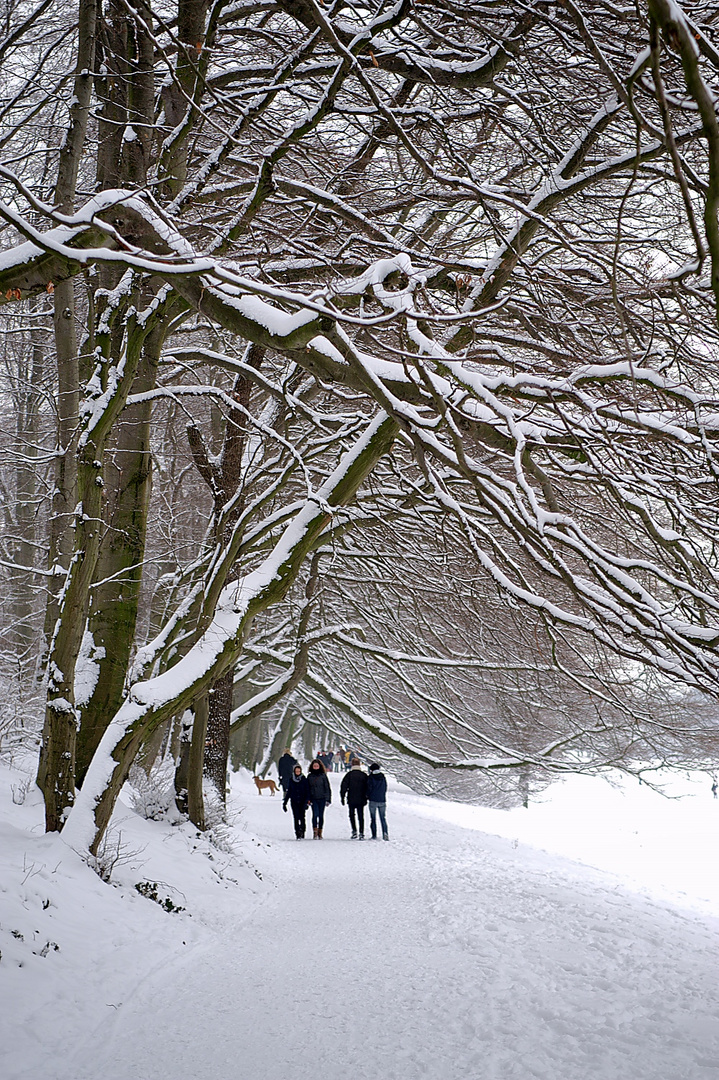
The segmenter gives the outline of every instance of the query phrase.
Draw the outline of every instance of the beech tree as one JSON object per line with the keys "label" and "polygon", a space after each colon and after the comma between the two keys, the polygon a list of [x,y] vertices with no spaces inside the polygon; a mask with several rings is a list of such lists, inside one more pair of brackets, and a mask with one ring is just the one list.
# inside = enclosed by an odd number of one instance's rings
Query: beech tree
{"label": "beech tree", "polygon": [[[65,7],[29,4],[10,13],[0,60],[8,69],[3,105],[0,294],[8,306],[53,294],[58,415],[47,631],[47,704],[40,776],[49,830],[63,827],[70,844],[96,850],[131,762],[160,726],[194,708],[196,772],[214,689],[215,780],[223,768],[233,680],[247,677],[243,665],[271,664],[236,725],[303,687],[429,768],[479,771],[577,767],[600,746],[582,708],[557,739],[507,725],[460,735],[468,717],[455,708],[446,739],[437,724],[448,702],[414,686],[413,701],[427,710],[420,723],[376,723],[353,687],[328,687],[308,661],[325,549],[382,511],[422,538],[409,506],[457,539],[483,583],[548,636],[557,679],[592,698],[637,669],[711,699],[717,694],[716,483],[717,125],[713,93],[715,14],[702,4],[626,9],[571,0],[515,6],[432,2],[365,4],[280,0],[123,4],[82,0],[73,31]],[[174,574],[164,611],[145,642],[137,634],[152,512],[152,419],[169,403],[190,422],[188,451],[205,486],[207,532]],[[253,624],[297,594],[290,664],[250,646]],[[651,732],[652,712],[622,694],[606,705]],[[95,686],[78,701],[76,686],[80,658],[94,666]],[[632,744],[605,733],[597,763]],[[421,634],[407,655],[433,654]],[[484,664],[466,643],[462,664]],[[54,135],[38,150],[38,126]]]}

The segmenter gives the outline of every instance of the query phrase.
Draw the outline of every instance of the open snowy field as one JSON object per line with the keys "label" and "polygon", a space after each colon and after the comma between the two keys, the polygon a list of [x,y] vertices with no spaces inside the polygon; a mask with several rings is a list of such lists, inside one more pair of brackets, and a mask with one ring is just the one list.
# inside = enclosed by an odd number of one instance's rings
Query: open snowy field
{"label": "open snowy field", "polygon": [[[112,874],[116,887],[104,885],[56,836],[43,836],[41,797],[33,788],[18,806],[20,774],[4,770],[0,790],[0,1073],[4,1080],[242,1080],[375,1080],[528,1080],[701,1080],[719,1075],[719,802],[712,799],[707,779],[675,781],[673,790],[690,793],[681,800],[666,800],[631,781],[617,787],[580,777],[560,785],[527,811],[499,812],[428,799],[393,786],[387,806],[392,843],[353,842],[336,791],[322,842],[296,842],[279,797],[259,796],[248,775],[235,776],[231,808],[235,827],[220,838],[223,852],[189,827],[146,821],[124,805],[115,819],[122,834],[122,857]],[[167,912],[133,888],[142,880],[185,911]]]}

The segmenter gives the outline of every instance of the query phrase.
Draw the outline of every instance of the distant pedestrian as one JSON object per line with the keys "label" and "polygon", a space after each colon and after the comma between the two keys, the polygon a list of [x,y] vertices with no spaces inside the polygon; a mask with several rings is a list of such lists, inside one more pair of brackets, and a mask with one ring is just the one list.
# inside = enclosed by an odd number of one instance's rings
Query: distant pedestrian
{"label": "distant pedestrian", "polygon": [[377,839],[376,815],[379,814],[383,840],[388,841],[389,836],[386,818],[386,803],[387,783],[386,778],[381,771],[379,763],[372,763],[369,768],[367,788],[369,807],[371,835],[373,839]]}
{"label": "distant pedestrian", "polygon": [[717,799],[718,795],[718,787],[717,780],[714,778],[711,788],[712,793],[714,798]]}
{"label": "distant pedestrian", "polygon": [[360,760],[354,756],[351,760],[351,769],[344,775],[340,788],[341,799],[343,806],[346,800],[348,805],[352,839],[364,840],[364,808],[367,803],[367,790],[368,778],[366,773],[362,770]]}
{"label": "distant pedestrian", "polygon": [[328,751],[323,749],[317,752],[316,757],[324,767],[325,771],[329,771],[330,767],[330,762],[331,756]]}
{"label": "distant pedestrian", "polygon": [[316,757],[311,763],[308,773],[309,792],[312,809],[313,839],[323,839],[324,814],[326,807],[330,805],[332,796],[330,784],[324,766]]}
{"label": "distant pedestrian", "polygon": [[287,812],[287,803],[290,802],[293,814],[296,839],[304,839],[306,831],[306,813],[310,803],[310,789],[307,777],[303,775],[301,764],[296,764],[283,800],[283,810]]}
{"label": "distant pedestrian", "polygon": [[292,755],[290,747],[287,747],[278,762],[278,771],[280,783],[285,794],[286,794],[292,777],[294,768],[299,764],[296,758]]}

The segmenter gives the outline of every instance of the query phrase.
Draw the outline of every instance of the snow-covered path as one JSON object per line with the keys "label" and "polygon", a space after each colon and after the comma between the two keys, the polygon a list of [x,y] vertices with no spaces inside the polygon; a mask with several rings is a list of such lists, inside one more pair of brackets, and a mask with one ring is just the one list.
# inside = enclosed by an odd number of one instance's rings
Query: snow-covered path
{"label": "snow-covered path", "polygon": [[85,1040],[49,1080],[165,1080],[186,1074],[197,1080],[339,1080],[347,1075],[355,1080],[480,1080],[699,1080],[719,1077],[719,932],[715,920],[631,893],[610,877],[534,849],[417,814],[417,800],[394,793],[389,805],[392,842],[349,842],[345,812],[335,798],[322,842],[291,840],[291,816],[282,814],[279,801],[243,790],[245,827],[269,843],[266,867],[275,886],[248,917],[225,910],[215,932],[142,981],[102,1027],[101,1039]]}

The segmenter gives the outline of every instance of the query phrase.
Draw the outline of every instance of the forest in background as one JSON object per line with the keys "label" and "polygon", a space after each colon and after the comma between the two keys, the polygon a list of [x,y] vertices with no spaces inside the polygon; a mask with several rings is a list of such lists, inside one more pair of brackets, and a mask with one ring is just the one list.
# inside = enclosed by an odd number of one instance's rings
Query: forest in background
{"label": "forest in background", "polygon": [[0,12],[0,343],[3,746],[36,741],[48,831],[62,829],[72,846],[97,852],[121,787],[133,769],[171,764],[178,805],[202,828],[208,782],[223,799],[230,741],[242,762],[263,767],[289,740],[357,742],[421,790],[507,805],[561,772],[716,762],[719,622],[717,575],[719,160],[717,13],[706,4],[511,3],[178,0],[173,2],[21,0]]}

